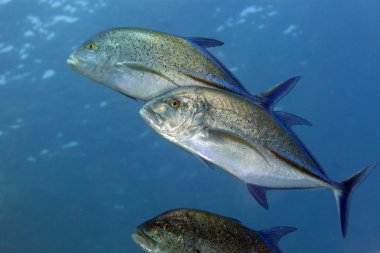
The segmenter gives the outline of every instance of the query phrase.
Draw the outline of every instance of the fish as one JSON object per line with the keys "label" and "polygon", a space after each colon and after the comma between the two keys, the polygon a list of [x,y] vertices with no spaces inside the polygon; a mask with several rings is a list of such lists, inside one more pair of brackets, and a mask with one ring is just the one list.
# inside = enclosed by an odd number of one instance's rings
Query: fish
{"label": "fish", "polygon": [[[73,69],[81,74],[133,99],[147,101],[166,92],[182,86],[202,86],[225,90],[245,96],[251,100],[273,110],[275,104],[291,90],[301,77],[291,78],[257,95],[251,94],[229,70],[214,56],[207,49],[211,47],[221,46],[225,43],[218,40],[200,37],[184,37],[147,29],[137,28],[113,28],[98,33],[87,40],[68,57],[67,64]],[[279,111],[278,116],[291,125],[312,125],[309,121],[292,114]]]}
{"label": "fish", "polygon": [[362,179],[373,169],[374,165],[367,166],[351,177],[341,182],[331,180],[314,157],[292,130],[280,120],[271,110],[253,103],[244,97],[225,91],[195,86],[186,86],[166,93],[147,102],[140,110],[140,114],[150,127],[163,137],[193,154],[212,167],[219,167],[241,180],[246,184],[250,193],[262,207],[269,209],[266,193],[270,190],[296,190],[322,188],[327,188],[333,191],[337,203],[343,237],[347,235],[349,202],[352,193]]}
{"label": "fish", "polygon": [[286,235],[297,230],[296,228],[282,226],[256,231],[243,226],[238,220],[209,212],[200,210],[184,208],[179,208],[161,214],[149,220],[138,226],[132,236],[135,243],[141,247],[145,252],[152,253],[225,253],[280,253],[281,251],[278,247],[278,243],[281,238]]}
{"label": "fish", "polygon": [[248,93],[244,87],[221,62],[208,52],[207,48],[221,46],[223,42],[213,39],[198,37],[183,37],[141,28],[112,28],[96,34],[86,41],[70,55],[67,61],[68,65],[81,74],[132,98],[145,101],[172,89],[192,83],[194,85],[208,86],[219,86],[237,90],[244,93]]}

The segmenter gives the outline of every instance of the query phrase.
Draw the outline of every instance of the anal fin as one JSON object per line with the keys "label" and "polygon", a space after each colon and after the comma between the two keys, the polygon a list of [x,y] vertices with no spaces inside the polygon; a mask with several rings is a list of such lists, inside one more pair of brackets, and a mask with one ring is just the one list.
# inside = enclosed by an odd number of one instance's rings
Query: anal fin
{"label": "anal fin", "polygon": [[266,194],[269,189],[269,188],[264,187],[252,184],[247,183],[247,187],[250,193],[260,205],[264,208],[268,210],[269,208],[269,207]]}

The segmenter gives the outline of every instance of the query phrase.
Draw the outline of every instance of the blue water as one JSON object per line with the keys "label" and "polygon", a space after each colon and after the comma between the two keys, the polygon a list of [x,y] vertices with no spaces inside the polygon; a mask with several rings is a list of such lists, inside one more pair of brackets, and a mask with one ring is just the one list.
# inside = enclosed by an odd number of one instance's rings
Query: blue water
{"label": "blue water", "polygon": [[353,195],[348,238],[342,239],[335,202],[329,190],[302,191],[275,191],[268,194],[270,210],[266,211],[255,202],[241,182],[221,170],[207,168],[194,157],[155,134],[140,118],[138,110],[143,103],[134,101],[81,76],[66,65],[66,58],[73,49],[93,34],[108,28],[120,26],[138,26],[186,36],[204,36],[224,41],[225,45],[211,50],[241,81],[251,91],[257,93],[292,76],[303,75],[302,81],[277,107],[301,115],[314,123],[313,127],[297,127],[296,131],[332,178],[338,180],[344,179],[366,165],[380,162],[380,2],[376,0],[324,0],[200,1],[147,1],[137,0],[101,1],[0,0],[0,253],[99,253],[142,252],[131,240],[130,235],[138,224],[166,210],[181,207],[197,208],[236,218],[251,228],[258,229],[281,225],[298,227],[298,231],[287,236],[280,243],[284,252],[311,252],[375,253],[380,250],[380,167],[374,170]]}

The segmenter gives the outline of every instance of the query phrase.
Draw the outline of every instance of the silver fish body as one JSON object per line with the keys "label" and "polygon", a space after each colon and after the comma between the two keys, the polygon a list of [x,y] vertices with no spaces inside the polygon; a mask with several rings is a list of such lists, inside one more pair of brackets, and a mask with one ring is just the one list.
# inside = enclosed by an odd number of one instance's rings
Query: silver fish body
{"label": "silver fish body", "polygon": [[132,236],[133,240],[146,252],[151,253],[232,253],[277,253],[281,252],[277,245],[279,239],[283,236],[297,229],[289,227],[276,227],[260,231],[254,231],[240,224],[237,220],[204,211],[192,209],[176,209],[164,213],[145,222],[137,227],[136,231]]}
{"label": "silver fish body", "polygon": [[146,101],[165,92],[188,84],[234,90],[249,94],[236,78],[212,55],[205,49],[209,47],[221,46],[222,42],[216,40],[204,38],[187,38],[150,30],[137,28],[114,28],[99,33],[89,39],[69,56],[67,63],[75,70],[83,75],[132,98]]}
{"label": "silver fish body", "polygon": [[265,192],[271,189],[303,189],[324,187],[332,190],[337,200],[341,216],[342,231],[345,236],[347,225],[347,215],[348,201],[350,194],[357,184],[368,172],[372,167],[368,167],[349,179],[341,183],[331,180],[306,148],[292,131],[278,119],[272,111],[251,102],[244,97],[223,91],[201,87],[183,87],[167,93],[146,103],[140,113],[150,126],[162,136],[204,160],[225,170],[246,183],[251,193],[263,207],[268,208]]}
{"label": "silver fish body", "polygon": [[275,112],[282,121],[290,126],[295,125],[312,125],[308,121],[289,113],[274,111],[274,105],[292,89],[301,77],[291,78],[258,95],[250,94],[233,74],[216,58],[206,48],[224,45],[222,42],[212,39],[197,37],[182,37],[151,30],[138,28],[115,28],[98,33],[85,42],[69,56],[67,63],[75,70],[83,75],[132,98],[146,101],[176,88],[184,86],[195,86],[210,87],[216,89],[224,90],[246,97],[253,102],[263,106]]}

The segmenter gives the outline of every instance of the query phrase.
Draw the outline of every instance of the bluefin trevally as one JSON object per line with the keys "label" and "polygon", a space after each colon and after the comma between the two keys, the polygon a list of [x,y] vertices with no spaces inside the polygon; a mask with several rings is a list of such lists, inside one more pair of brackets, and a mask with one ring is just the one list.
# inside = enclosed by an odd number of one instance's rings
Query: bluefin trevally
{"label": "bluefin trevally", "polygon": [[[253,101],[273,110],[274,105],[292,89],[299,79],[299,77],[292,78],[275,86],[269,90],[257,95],[250,94],[234,75],[215,57],[206,48],[220,46],[224,43],[214,39],[198,37],[184,37],[141,28],[113,28],[98,33],[87,40],[69,56],[67,63],[75,70],[83,75],[134,99],[147,101],[168,91],[183,86],[202,86],[225,90],[247,97]],[[278,112],[278,116],[291,125],[311,125],[306,120],[291,114],[283,112]]]}
{"label": "bluefin trevally", "polygon": [[140,114],[152,128],[162,136],[195,155],[208,164],[216,165],[230,173],[246,183],[250,192],[262,207],[268,208],[266,192],[272,189],[307,189],[324,187],[332,190],[336,199],[340,216],[342,235],[346,235],[348,223],[349,200],[352,192],[361,180],[374,167],[370,165],[345,181],[339,182],[330,179],[316,160],[288,126],[282,123],[271,110],[253,103],[244,97],[228,92],[205,87],[187,86],[171,91],[148,102],[141,108]]}
{"label": "bluefin trevally", "polygon": [[182,208],[166,212],[151,219],[138,226],[132,237],[135,242],[146,252],[151,253],[236,253],[240,252],[249,253],[280,253],[278,246],[278,242],[283,236],[296,230],[295,228],[289,227],[275,227],[259,231],[252,230],[242,225],[238,220],[205,211],[193,209]]}
{"label": "bluefin trevally", "polygon": [[67,61],[70,66],[83,75],[133,98],[146,101],[169,90],[192,83],[194,85],[201,85],[226,86],[230,89],[236,89],[242,92],[248,92],[223,64],[207,51],[208,47],[220,46],[224,44],[217,40],[198,37],[183,37],[146,29],[136,28],[113,28],[101,32],[91,37],[70,55]]}

